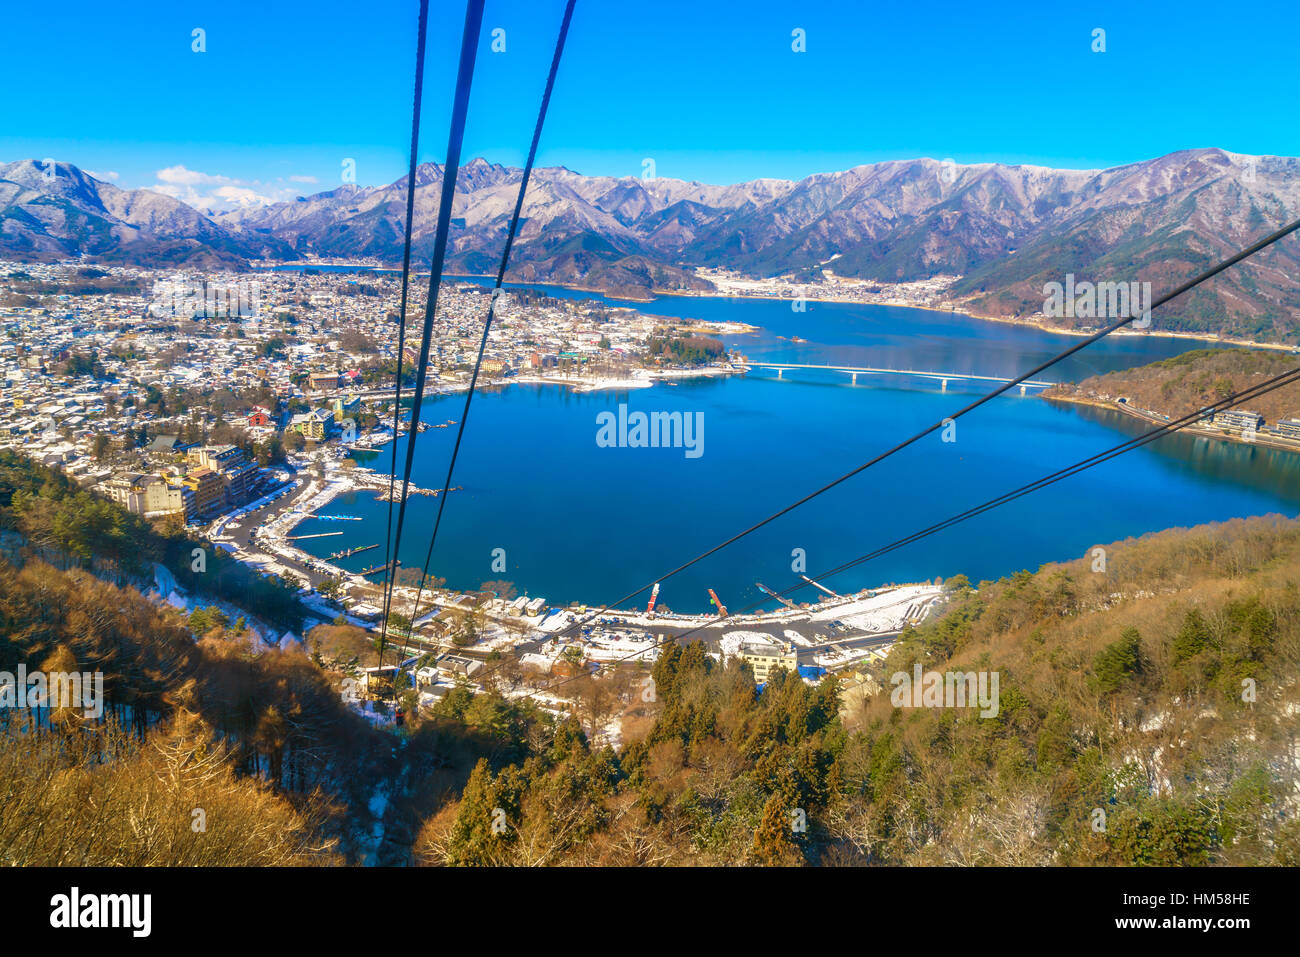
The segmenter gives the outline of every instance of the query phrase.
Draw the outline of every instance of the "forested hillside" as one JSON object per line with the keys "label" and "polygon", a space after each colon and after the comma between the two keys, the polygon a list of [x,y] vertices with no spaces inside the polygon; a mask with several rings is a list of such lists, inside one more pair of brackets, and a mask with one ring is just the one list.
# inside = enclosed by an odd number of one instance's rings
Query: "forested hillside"
{"label": "forested hillside", "polygon": [[[1300,366],[1300,356],[1272,351],[1245,349],[1204,349],[1191,351],[1147,365],[1090,377],[1077,383],[1058,385],[1044,391],[1044,397],[1109,401],[1124,397],[1130,405],[1178,417],[1215,404],[1225,397],[1249,388]],[[1300,384],[1291,383],[1252,399],[1240,407],[1258,412],[1270,423],[1289,418],[1300,418]]]}
{"label": "forested hillside", "polygon": [[[223,551],[188,535],[174,523],[151,524],[100,495],[79,488],[61,472],[41,466],[10,450],[0,450],[0,551],[24,548],[62,568],[86,567],[119,584],[153,581],[152,563],[161,563],[182,586],[213,598],[232,600],[274,627],[298,630],[304,619],[295,584],[260,574]],[[202,549],[203,563],[195,565],[194,549]]]}
{"label": "forested hillside", "polygon": [[[368,797],[358,773],[384,754],[375,731],[343,705],[335,684],[303,652],[258,652],[238,629],[217,627],[196,638],[177,611],[150,603],[136,590],[105,582],[78,568],[65,572],[29,556],[20,567],[0,557],[0,668],[13,674],[19,664],[49,672],[103,672],[103,721],[75,711],[38,708],[0,709],[0,764],[6,767],[7,792],[0,803],[0,861],[31,864],[214,864],[307,863],[349,852],[349,807],[363,808]],[[192,831],[191,811],[205,811],[207,833]],[[268,827],[275,835],[257,838]]]}
{"label": "forested hillside", "polygon": [[[1108,547],[1105,572],[1093,572],[1095,557],[970,588],[962,579],[951,581],[947,611],[900,642],[876,675],[884,690],[843,711],[833,678],[815,687],[778,675],[757,695],[748,668],[710,660],[698,645],[666,654],[653,669],[658,704],[649,727],[618,752],[591,750],[575,725],[522,761],[480,761],[460,798],[432,816],[421,832],[416,853],[427,863],[474,864],[1231,864],[1300,863],[1300,824],[1297,820],[1297,666],[1300,662],[1300,525],[1280,519],[1259,519],[1156,535]],[[1000,674],[1000,710],[994,719],[954,708],[894,708],[887,677],[920,661],[928,669],[996,669]]]}
{"label": "forested hillside", "polygon": [[[39,469],[10,462],[2,476],[12,491],[0,508],[7,548],[0,560],[0,670],[103,671],[105,721],[49,709],[0,709],[0,862],[32,864],[886,864],[1299,864],[1300,521],[1269,517],[1159,533],[974,588],[960,576],[948,582],[944,607],[855,683],[828,677],[813,686],[779,670],[760,691],[747,664],[710,658],[701,645],[668,646],[651,670],[636,666],[566,684],[573,717],[560,721],[534,699],[510,697],[521,677],[515,662],[492,668],[493,691],[476,694],[463,685],[402,729],[375,727],[344,700],[339,688],[350,667],[373,662],[373,645],[364,630],[340,622],[311,631],[305,650],[260,648],[236,622],[190,616],[148,599],[131,584],[129,554],[104,552],[122,515],[41,485]],[[1000,680],[996,716],[961,707],[895,707],[890,677],[917,664],[931,671],[996,672]],[[78,522],[94,515],[98,538],[61,524],[77,502]],[[592,747],[590,740],[617,721],[618,746]]]}
{"label": "forested hillside", "polygon": [[[292,587],[256,573],[220,552],[209,550],[203,571],[194,571],[190,557],[198,543],[178,531],[156,528],[104,498],[77,489],[59,474],[10,453],[0,453],[0,671],[103,672],[103,721],[49,709],[0,708],[0,758],[8,788],[0,803],[0,862],[29,864],[272,864],[329,862],[357,854],[348,823],[349,807],[366,805],[355,774],[378,754],[369,725],[342,705],[336,684],[302,652],[261,652],[245,620],[228,621],[215,614],[190,616],[147,600],[138,589],[153,582],[152,561],[166,565],[184,586],[214,599],[232,601],[274,626],[298,628],[303,616]],[[205,831],[195,830],[194,811],[203,811]]]}

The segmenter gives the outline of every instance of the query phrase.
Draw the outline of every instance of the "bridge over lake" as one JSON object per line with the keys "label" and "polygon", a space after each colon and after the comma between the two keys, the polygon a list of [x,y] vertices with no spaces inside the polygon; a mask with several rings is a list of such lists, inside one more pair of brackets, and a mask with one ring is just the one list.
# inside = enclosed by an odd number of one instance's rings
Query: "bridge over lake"
{"label": "bridge over lake", "polygon": [[[785,370],[820,370],[850,374],[855,385],[859,374],[870,375],[893,375],[917,377],[940,381],[945,391],[949,381],[985,382],[1006,384],[1015,380],[1009,378],[975,374],[921,370],[792,363],[771,361],[750,360],[742,364],[747,369],[761,369],[777,371],[777,378],[782,378]],[[1026,380],[1019,384],[1021,394],[1025,394],[1027,388],[1045,388],[1056,383],[1038,380]]]}

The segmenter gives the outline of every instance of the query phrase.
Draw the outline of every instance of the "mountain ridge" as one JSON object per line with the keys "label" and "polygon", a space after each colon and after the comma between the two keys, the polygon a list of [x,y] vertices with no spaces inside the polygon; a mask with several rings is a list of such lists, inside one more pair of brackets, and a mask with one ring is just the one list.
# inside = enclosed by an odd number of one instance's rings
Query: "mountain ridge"
{"label": "mountain ridge", "polygon": [[[565,283],[636,297],[655,292],[710,292],[714,285],[695,271],[706,266],[758,278],[819,279],[829,277],[887,284],[956,275],[944,304],[985,315],[1025,318],[1043,310],[1042,285],[1071,273],[1098,281],[1144,280],[1165,288],[1241,248],[1300,213],[1300,158],[1240,155],[1215,148],[1197,148],[1098,171],[989,163],[962,165],[930,159],[892,160],[792,180],[766,179],[722,186],[669,178],[586,176],[561,166],[534,169],[512,257],[510,280]],[[243,267],[249,260],[360,259],[400,262],[405,224],[406,176],[382,187],[346,184],[296,200],[205,215],[153,190],[122,190],[61,162],[50,180],[42,163],[29,160],[0,166],[0,255],[21,259],[86,258],[154,265]],[[1290,242],[1264,252],[1163,311],[1162,329],[1300,343],[1300,255]],[[454,273],[495,271],[523,172],[476,157],[459,170],[447,264]],[[431,254],[444,168],[434,162],[418,166],[412,249],[417,262]]]}

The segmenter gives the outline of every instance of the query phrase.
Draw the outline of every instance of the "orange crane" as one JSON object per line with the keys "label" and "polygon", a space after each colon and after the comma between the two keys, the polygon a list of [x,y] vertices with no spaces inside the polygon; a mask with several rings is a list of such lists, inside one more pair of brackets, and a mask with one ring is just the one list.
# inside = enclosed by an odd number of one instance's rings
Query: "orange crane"
{"label": "orange crane", "polygon": [[708,592],[711,597],[711,603],[717,607],[721,617],[727,617],[727,609],[721,602],[712,588],[708,588]]}

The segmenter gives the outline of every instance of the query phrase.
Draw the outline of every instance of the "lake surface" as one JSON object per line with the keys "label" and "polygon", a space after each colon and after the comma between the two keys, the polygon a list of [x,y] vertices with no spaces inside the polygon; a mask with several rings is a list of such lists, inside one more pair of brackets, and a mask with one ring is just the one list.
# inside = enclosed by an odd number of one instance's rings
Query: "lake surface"
{"label": "lake surface", "polygon": [[[644,389],[574,395],[561,386],[516,385],[476,395],[453,482],[465,489],[450,495],[430,570],[456,589],[502,578],[547,601],[603,603],[617,599],[956,410],[991,387],[887,376],[860,376],[856,387],[844,373],[799,371],[656,384]],[[935,433],[662,584],[660,602],[678,611],[706,611],[711,587],[732,611],[763,600],[757,582],[779,591],[797,583],[791,551],[803,548],[811,576],[1123,441],[1145,428],[1117,412],[1050,403],[1031,394],[1002,396],[957,421],[954,443]],[[1300,508],[1300,455],[1176,434],[823,582],[837,591],[965,573],[973,582],[1084,555],[1092,546],[1155,530]],[[782,301],[666,296],[651,303],[622,303],[591,294],[538,286],[553,295],[626,304],[652,314],[746,322],[762,332],[727,340],[751,357],[806,363],[920,369],[1012,377],[1078,340],[1002,323],[907,308],[811,303],[802,315]],[[617,412],[621,403],[631,411],[700,414],[703,454],[689,458],[683,448],[601,447],[596,440],[600,412]],[[305,522],[300,530],[346,533],[300,543],[321,556],[351,544],[382,545],[340,563],[353,570],[380,563],[388,506],[363,493],[338,498],[326,512],[365,518],[357,523]],[[1038,377],[1069,380],[1152,361],[1205,345],[1151,335],[1102,340]],[[419,434],[413,480],[422,487],[441,487],[456,428]],[[437,499],[411,497],[401,557],[406,567],[423,564]],[[426,400],[425,421],[460,420],[463,394]],[[363,464],[387,471],[388,448]],[[505,549],[506,571],[493,570],[494,549]],[[817,593],[806,587],[795,600],[814,600]]]}

